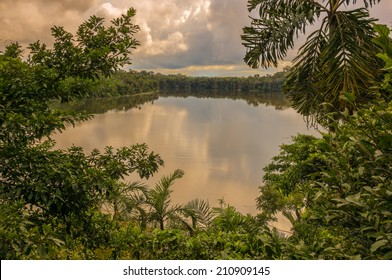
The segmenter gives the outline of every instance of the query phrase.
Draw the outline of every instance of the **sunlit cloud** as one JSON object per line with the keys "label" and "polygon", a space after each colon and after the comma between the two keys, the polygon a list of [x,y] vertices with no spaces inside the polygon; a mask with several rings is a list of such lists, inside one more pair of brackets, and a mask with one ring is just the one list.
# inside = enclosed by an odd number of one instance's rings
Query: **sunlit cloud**
{"label": "sunlit cloud", "polygon": [[124,14],[125,10],[126,9],[121,9],[114,7],[112,3],[106,2],[108,3],[103,3],[100,7],[101,11],[102,11],[110,17],[120,17],[123,12]]}
{"label": "sunlit cloud", "polygon": [[138,54],[153,56],[160,55],[179,54],[178,53],[187,51],[188,49],[184,35],[178,31],[170,34],[165,38],[160,38],[154,39],[150,32],[151,28],[145,28],[146,33],[146,37],[144,43],[145,49],[140,49],[135,52],[136,56]]}

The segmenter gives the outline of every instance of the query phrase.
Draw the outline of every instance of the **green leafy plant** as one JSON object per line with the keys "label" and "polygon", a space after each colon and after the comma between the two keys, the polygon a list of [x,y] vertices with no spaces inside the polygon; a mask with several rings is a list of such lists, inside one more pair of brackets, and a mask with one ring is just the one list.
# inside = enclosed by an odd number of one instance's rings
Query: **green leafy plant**
{"label": "green leafy plant", "polygon": [[[366,107],[359,109],[355,112],[343,111],[339,116],[340,121],[336,121],[336,117],[331,117],[333,130],[322,134],[320,139],[307,136],[297,136],[292,144],[282,146],[281,152],[266,169],[265,181],[267,188],[261,188],[262,195],[257,199],[261,209],[268,211],[296,211],[301,210],[296,219],[292,219],[293,235],[288,239],[287,254],[291,258],[356,259],[391,259],[392,225],[391,221],[392,189],[391,157],[392,153],[392,109],[389,94],[392,85],[389,81],[390,68],[384,67],[384,79],[377,88],[368,89],[375,92],[377,98]],[[384,57],[387,66],[391,41],[388,36],[389,30],[384,26],[374,26],[379,35],[374,39],[385,51],[378,57]],[[297,195],[299,191],[300,196],[298,201],[289,199]]]}
{"label": "green leafy plant", "polygon": [[[136,145],[119,149],[115,151],[108,146],[103,154],[95,149],[89,156],[79,147],[72,147],[66,150],[56,150],[54,141],[50,140],[51,134],[56,131],[62,131],[68,123],[72,125],[79,121],[87,120],[91,116],[81,113],[73,113],[53,109],[50,105],[53,99],[59,99],[63,102],[84,96],[95,79],[113,74],[120,67],[130,62],[130,52],[140,44],[133,36],[140,29],[131,22],[136,11],[131,8],[123,15],[111,21],[111,25],[106,27],[103,18],[93,16],[81,25],[74,36],[61,27],[52,27],[52,33],[54,40],[53,49],[38,41],[29,45],[30,52],[26,60],[21,58],[23,51],[18,43],[11,43],[0,56],[0,198],[2,209],[2,222],[7,219],[8,213],[3,206],[9,207],[15,210],[15,223],[11,223],[1,228],[4,245],[1,253],[7,258],[55,258],[60,256],[81,258],[93,256],[93,249],[101,246],[106,242],[113,225],[106,215],[99,212],[102,201],[113,194],[122,179],[133,172],[137,172],[141,178],[148,178],[164,163],[159,155],[149,152],[147,145]],[[15,232],[22,229],[24,233],[21,238],[15,238]],[[66,250],[51,250],[56,246]],[[48,241],[41,241],[40,236]]]}

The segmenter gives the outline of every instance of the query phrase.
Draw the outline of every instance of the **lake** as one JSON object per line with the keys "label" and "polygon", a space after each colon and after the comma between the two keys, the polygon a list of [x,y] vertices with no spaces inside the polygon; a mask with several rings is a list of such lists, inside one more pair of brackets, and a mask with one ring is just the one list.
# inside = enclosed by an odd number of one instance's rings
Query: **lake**
{"label": "lake", "polygon": [[[240,212],[256,214],[255,199],[259,194],[258,186],[262,184],[263,168],[279,150],[279,145],[289,142],[291,137],[298,133],[317,134],[314,130],[308,130],[303,118],[291,108],[282,95],[276,93],[244,98],[239,97],[223,98],[221,94],[211,98],[190,96],[186,94],[178,95],[163,94],[144,100],[137,106],[127,96],[120,99],[91,99],[79,107],[98,112],[93,119],[69,128],[54,137],[59,148],[65,148],[72,145],[83,146],[87,152],[97,148],[101,150],[108,145],[115,147],[127,146],[137,143],[147,143],[151,150],[160,154],[166,165],[147,183],[152,186],[163,175],[168,174],[179,168],[185,172],[185,176],[176,182],[173,188],[172,203],[185,203],[195,198],[206,199],[214,206],[218,206],[218,200],[223,198],[225,202],[236,207]],[[138,180],[137,176],[130,179]]]}

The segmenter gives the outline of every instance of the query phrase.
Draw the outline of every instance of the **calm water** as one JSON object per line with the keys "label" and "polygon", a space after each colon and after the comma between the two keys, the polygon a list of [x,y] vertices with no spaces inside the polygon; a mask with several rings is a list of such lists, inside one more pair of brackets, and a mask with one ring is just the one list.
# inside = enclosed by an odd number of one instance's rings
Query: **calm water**
{"label": "calm water", "polygon": [[[149,181],[150,186],[163,175],[168,174],[179,168],[185,171],[185,176],[174,184],[172,201],[176,203],[184,203],[196,198],[207,199],[213,205],[218,205],[218,199],[224,198],[225,202],[234,206],[243,213],[257,213],[255,206],[255,199],[259,194],[258,186],[262,183],[263,168],[278,151],[279,144],[290,142],[290,137],[298,133],[317,134],[308,130],[301,116],[287,106],[287,101],[280,98],[271,97],[256,106],[248,101],[239,99],[182,97],[171,96],[158,99],[130,109],[117,107],[104,113],[96,114],[94,119],[71,128],[54,137],[60,148],[66,148],[73,144],[84,147],[88,152],[94,148],[102,149],[108,145],[117,147],[146,142],[150,149],[161,155],[165,162],[165,167]],[[106,103],[106,99],[98,99],[93,102]]]}

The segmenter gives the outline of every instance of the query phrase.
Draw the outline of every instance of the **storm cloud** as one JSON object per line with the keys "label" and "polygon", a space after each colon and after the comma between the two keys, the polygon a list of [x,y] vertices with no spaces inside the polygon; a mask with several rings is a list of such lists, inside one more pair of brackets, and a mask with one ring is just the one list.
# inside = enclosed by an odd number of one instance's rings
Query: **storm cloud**
{"label": "storm cloud", "polygon": [[0,0],[0,24],[1,28],[0,35],[0,43],[6,41],[17,41],[23,44],[27,44],[39,39],[45,42],[50,42],[50,28],[54,25],[58,25],[65,26],[68,30],[72,31],[76,30],[77,26],[85,19],[85,13],[92,7],[97,4],[97,0],[65,0],[61,1],[41,0]]}
{"label": "storm cloud", "polygon": [[[242,28],[250,23],[247,8],[247,0],[140,0],[136,1],[124,0],[63,0],[59,1],[47,0],[0,0],[0,49],[10,41],[17,41],[24,45],[39,40],[51,44],[50,28],[54,25],[64,26],[67,31],[74,32],[79,25],[90,16],[94,14],[104,17],[109,20],[120,15],[130,7],[137,8],[137,14],[134,21],[142,28],[136,36],[141,43],[140,47],[134,52],[132,68],[150,70],[158,72],[175,73],[179,72],[192,75],[245,75],[258,73],[262,70],[253,70],[244,65],[243,58],[245,51],[240,39]],[[392,5],[390,1],[383,1],[372,10],[372,16],[383,19],[384,23],[390,24],[390,15],[392,11]],[[286,66],[295,54],[295,49],[281,66]]]}

